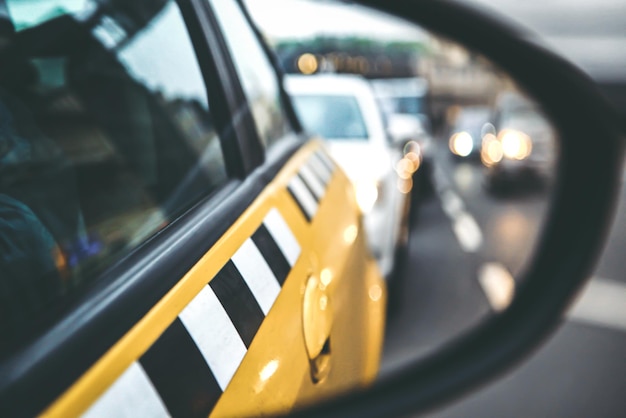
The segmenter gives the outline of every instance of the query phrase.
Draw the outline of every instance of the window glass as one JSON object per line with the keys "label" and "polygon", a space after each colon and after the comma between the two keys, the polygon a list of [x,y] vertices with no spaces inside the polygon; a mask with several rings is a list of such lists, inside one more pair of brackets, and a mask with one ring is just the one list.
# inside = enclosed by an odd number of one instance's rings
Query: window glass
{"label": "window glass", "polygon": [[180,11],[174,1],[153,0],[104,2],[14,0],[8,3],[10,13],[15,12],[19,30],[1,33],[0,69],[0,332],[5,335],[14,333],[120,259],[172,221],[178,215],[226,181],[225,166],[218,135],[215,131],[202,75]]}
{"label": "window glass", "polygon": [[312,95],[298,95],[292,97],[296,111],[305,129],[310,132],[318,134],[327,139],[354,140],[367,140],[368,134],[357,100],[351,96],[345,96],[323,95],[316,96]]}
{"label": "window glass", "polygon": [[14,26],[17,31],[27,28],[35,26],[45,21],[64,14],[83,12],[90,0],[56,0],[52,1],[44,0],[5,0]]}
{"label": "window glass", "polygon": [[395,100],[396,102],[396,113],[406,113],[411,114],[424,112],[421,108],[419,99],[409,96],[407,97],[399,97]]}
{"label": "window glass", "polygon": [[253,30],[248,23],[242,11],[235,0],[209,0],[217,16],[225,36],[226,42],[233,58],[234,63],[255,121],[256,127],[262,141],[268,146],[289,132],[289,126],[280,96],[279,83],[276,73]]}

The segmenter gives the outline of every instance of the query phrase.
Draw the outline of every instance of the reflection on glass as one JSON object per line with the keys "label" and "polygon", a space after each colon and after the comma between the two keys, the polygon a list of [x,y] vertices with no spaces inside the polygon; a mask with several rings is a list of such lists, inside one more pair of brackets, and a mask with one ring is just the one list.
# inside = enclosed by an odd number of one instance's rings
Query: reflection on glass
{"label": "reflection on glass", "polygon": [[[193,47],[187,33],[180,30],[182,17],[175,4],[169,3],[152,23],[121,47],[118,53],[119,59],[131,76],[152,90],[159,91],[167,100],[180,99],[199,102],[204,108],[208,110],[208,100],[206,96],[204,82],[198,65],[191,65],[177,66],[176,72],[172,71],[172,63],[180,63],[195,60]],[[162,56],[162,52],[166,52],[166,56]]]}
{"label": "reflection on glass", "polygon": [[[226,175],[219,137],[215,131],[203,79],[181,12],[174,1],[156,1],[110,6],[103,13],[98,2],[60,1],[8,1],[11,20],[17,32],[6,37],[0,51],[4,63],[0,77],[0,240],[8,251],[3,250],[0,260],[0,278],[3,290],[0,294],[0,330],[5,337],[0,342],[0,352],[11,336],[27,333],[32,323],[63,303],[65,297],[100,277],[101,273],[120,260],[225,181]],[[47,41],[38,43],[24,43],[23,38],[30,36]],[[22,46],[18,56],[11,47],[14,42]]]}

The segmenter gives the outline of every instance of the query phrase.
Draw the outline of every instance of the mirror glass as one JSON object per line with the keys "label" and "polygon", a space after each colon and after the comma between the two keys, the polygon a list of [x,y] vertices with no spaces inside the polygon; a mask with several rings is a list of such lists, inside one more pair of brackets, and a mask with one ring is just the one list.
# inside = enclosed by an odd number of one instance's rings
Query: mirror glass
{"label": "mirror glass", "polygon": [[331,155],[353,182],[371,250],[387,280],[389,296],[383,354],[379,377],[396,371],[409,361],[425,355],[509,305],[532,251],[546,211],[557,163],[557,132],[543,113],[541,107],[524,93],[508,75],[482,55],[406,22],[361,7],[330,2],[249,0],[247,4],[264,37],[272,47],[285,74],[284,84],[305,130],[324,139]]}

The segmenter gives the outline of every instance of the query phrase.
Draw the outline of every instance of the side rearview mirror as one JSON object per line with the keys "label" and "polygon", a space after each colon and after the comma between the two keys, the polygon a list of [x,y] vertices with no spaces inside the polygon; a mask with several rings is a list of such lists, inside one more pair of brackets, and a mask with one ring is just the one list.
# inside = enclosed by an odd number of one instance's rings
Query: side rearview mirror
{"label": "side rearview mirror", "polygon": [[[433,133],[422,124],[418,116],[388,115],[387,133],[391,143],[397,146],[421,136],[437,135],[435,142],[443,143],[447,152],[448,142],[457,161],[473,152],[482,163],[488,176],[497,171],[501,161],[513,165],[518,161],[529,160],[533,150],[546,149],[546,154],[556,154],[550,192],[547,196],[545,217],[524,268],[520,270],[506,302],[487,319],[461,333],[440,348],[404,366],[397,373],[385,376],[370,387],[349,393],[295,412],[294,416],[357,417],[392,416],[427,410],[464,393],[510,368],[540,344],[559,324],[566,310],[592,272],[612,221],[623,158],[623,129],[616,112],[605,100],[589,77],[569,63],[526,37],[503,20],[485,15],[467,6],[448,1],[428,0],[401,2],[385,2],[377,0],[363,0],[355,2],[404,20],[471,51],[467,56],[485,58],[533,101],[533,107],[510,110],[494,101],[488,105],[513,115],[495,130],[491,120],[473,116],[473,121],[457,130],[452,127],[460,120],[460,106],[449,106],[433,124]],[[319,52],[310,72],[331,68],[340,73],[343,68],[342,56]],[[464,215],[462,202],[445,186],[438,189],[446,214]],[[468,248],[478,241],[475,225],[461,215],[454,226],[455,232],[466,233]],[[508,231],[521,225],[508,218],[503,228]],[[348,61],[359,69],[368,68],[366,61]],[[539,112],[550,122],[550,128],[534,116]],[[519,127],[530,120],[534,130],[524,131]],[[465,181],[464,175],[475,169],[463,166],[460,184]],[[550,148],[544,138],[554,139],[558,147]],[[455,262],[442,256],[441,263]],[[464,83],[468,88],[479,84]],[[436,89],[431,86],[431,100]],[[440,177],[435,168],[433,176]],[[475,134],[472,125],[478,126]]]}

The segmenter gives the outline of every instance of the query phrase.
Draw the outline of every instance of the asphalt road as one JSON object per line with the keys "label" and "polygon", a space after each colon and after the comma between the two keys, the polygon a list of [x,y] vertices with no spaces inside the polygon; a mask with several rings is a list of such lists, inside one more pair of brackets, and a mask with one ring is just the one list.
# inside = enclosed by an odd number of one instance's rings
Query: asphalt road
{"label": "asphalt road", "polygon": [[[515,281],[531,254],[534,240],[542,222],[548,189],[527,188],[507,196],[493,197],[483,187],[483,171],[479,164],[459,163],[452,160],[444,146],[439,146],[434,181],[437,190],[428,198],[421,198],[414,207],[407,260],[397,278],[397,292],[388,321],[381,375],[392,373],[409,360],[426,354],[506,305]],[[532,416],[603,417],[624,416],[626,385],[626,263],[623,250],[626,246],[626,186],[622,190],[622,200],[609,242],[592,280],[559,329],[542,347],[514,370],[454,403],[429,414],[438,417],[525,417]]]}

